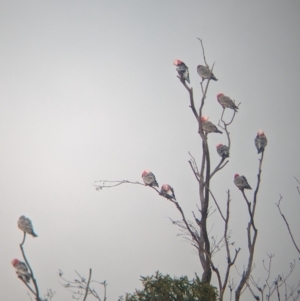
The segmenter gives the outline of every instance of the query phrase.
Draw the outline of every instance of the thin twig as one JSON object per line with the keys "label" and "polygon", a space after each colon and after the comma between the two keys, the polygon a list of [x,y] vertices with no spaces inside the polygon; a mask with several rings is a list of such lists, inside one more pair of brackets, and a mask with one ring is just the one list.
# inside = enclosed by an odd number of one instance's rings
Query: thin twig
{"label": "thin twig", "polygon": [[85,301],[87,297],[89,290],[89,286],[91,278],[92,273],[92,269],[90,267],[89,272],[89,276],[88,281],[86,286],[85,295],[83,299],[83,301]]}
{"label": "thin twig", "polygon": [[189,155],[190,155],[192,159],[191,159],[188,161],[193,172],[197,181],[199,182],[200,180],[198,167],[196,163],[195,159],[190,153],[189,151]]}
{"label": "thin twig", "polygon": [[218,203],[215,198],[211,190],[209,190],[210,193],[214,201],[216,206],[217,206],[219,212],[223,220],[226,221],[224,216],[218,204]]}
{"label": "thin twig", "polygon": [[227,158],[222,158],[218,165],[217,165],[212,173],[211,172],[210,179],[217,173],[215,172],[217,172],[226,166],[229,161],[227,160],[222,166],[222,164],[225,160]]}
{"label": "thin twig", "polygon": [[[104,188],[110,188],[118,186],[124,184],[135,184],[144,186],[148,186],[143,183],[136,181],[120,180],[121,181],[116,180],[110,181],[112,180],[98,180],[97,182],[96,180],[94,186],[96,186],[96,190],[100,190]],[[108,187],[107,185],[106,187],[106,183],[109,183]],[[110,183],[114,183],[115,184],[110,184]],[[98,183],[100,184],[95,184]]]}
{"label": "thin twig", "polygon": [[294,245],[299,254],[300,254],[300,250],[297,244],[296,243],[296,242],[292,233],[288,222],[281,210],[280,205],[281,199],[282,201],[282,197],[280,194],[280,198],[278,202],[277,204],[276,202],[276,205],[286,225],[291,238]]}
{"label": "thin twig", "polygon": [[206,61],[205,53],[203,44],[202,39],[198,38],[196,38],[200,41],[201,45],[202,51],[204,61],[207,67],[209,68],[209,66]]}

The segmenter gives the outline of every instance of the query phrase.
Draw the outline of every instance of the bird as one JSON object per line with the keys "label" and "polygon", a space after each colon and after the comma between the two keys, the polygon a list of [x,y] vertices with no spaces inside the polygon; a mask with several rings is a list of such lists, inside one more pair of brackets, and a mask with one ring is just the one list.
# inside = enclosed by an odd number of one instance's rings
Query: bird
{"label": "bird", "polygon": [[23,215],[19,218],[18,222],[18,226],[20,230],[21,230],[25,233],[27,233],[33,236],[33,237],[37,237],[37,233],[36,235],[35,232],[34,232],[31,220]]}
{"label": "bird", "polygon": [[174,195],[174,190],[170,185],[166,184],[164,184],[164,186],[163,184],[161,188],[160,195],[161,195],[169,199],[173,199],[176,200],[175,193]]}
{"label": "bird", "polygon": [[250,185],[249,185],[245,176],[240,176],[239,174],[235,174],[234,177],[234,183],[242,192],[245,189],[250,189],[250,190],[252,189]]}
{"label": "bird", "polygon": [[237,113],[239,108],[238,108],[230,97],[226,96],[222,93],[220,93],[217,95],[217,99],[219,103],[220,103],[223,108],[223,109],[228,108],[233,109]]}
{"label": "bird", "polygon": [[189,72],[188,68],[185,64],[185,63],[180,60],[175,60],[174,59],[173,64],[178,67],[176,69],[180,77],[180,78],[185,80],[189,83],[190,83],[189,76]]}
{"label": "bird", "polygon": [[28,283],[29,282],[30,282],[31,275],[28,271],[28,269],[25,263],[20,261],[17,259],[13,259],[11,262],[13,266],[16,270],[16,273],[21,280]]}
{"label": "bird", "polygon": [[214,75],[210,69],[207,66],[199,65],[197,67],[197,72],[199,75],[203,80],[206,79],[211,79],[216,81],[218,80]]}
{"label": "bird", "polygon": [[159,187],[159,186],[156,180],[155,176],[152,172],[148,170],[144,170],[142,174],[143,182],[144,182],[146,186],[147,185],[151,187]]}
{"label": "bird", "polygon": [[223,133],[219,130],[218,129],[212,122],[208,121],[209,117],[207,116],[203,116],[201,117],[202,129],[207,133],[211,133],[215,132],[216,133],[221,133],[221,134]]}
{"label": "bird", "polygon": [[216,146],[217,152],[221,158],[222,157],[224,159],[228,157],[229,157],[229,150],[228,146],[221,144],[217,144]]}
{"label": "bird", "polygon": [[264,150],[267,144],[267,139],[265,135],[263,130],[259,130],[257,133],[257,137],[256,135],[254,142],[255,140],[255,145],[258,151],[258,154],[262,152],[264,152]]}

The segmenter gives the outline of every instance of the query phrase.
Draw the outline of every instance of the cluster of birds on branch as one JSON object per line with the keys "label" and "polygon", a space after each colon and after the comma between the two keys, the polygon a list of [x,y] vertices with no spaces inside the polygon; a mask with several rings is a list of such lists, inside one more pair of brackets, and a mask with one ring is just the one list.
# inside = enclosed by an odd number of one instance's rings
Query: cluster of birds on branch
{"label": "cluster of birds on branch", "polygon": [[[228,108],[234,110],[234,112],[238,112],[239,107],[235,103],[231,98],[227,96],[220,92],[217,96],[217,100],[224,109]],[[186,81],[190,83],[188,67],[180,60],[176,59],[173,63],[176,67],[179,77],[182,81]],[[207,116],[201,116],[200,119],[202,126],[203,131],[208,134],[209,133],[218,133],[223,134],[212,122],[208,121],[209,117]],[[208,66],[198,65],[197,68],[197,72],[202,79],[202,81],[206,80],[213,80],[217,81],[218,80],[209,68]]]}
{"label": "cluster of birds on branch", "polygon": [[[176,67],[179,77],[182,82],[186,81],[190,84],[189,73],[189,69],[183,61],[177,59],[172,62]],[[217,100],[225,111],[226,107],[227,108],[234,110],[235,114],[239,108],[231,98],[227,96],[220,92],[217,96]],[[205,115],[200,117],[200,123],[201,121],[203,131],[207,134],[212,133],[223,133],[212,122],[208,121],[209,117]],[[208,66],[198,65],[197,68],[197,72],[202,79],[202,83],[205,79],[208,80],[212,80],[216,81],[218,80]],[[267,144],[267,139],[265,135],[263,130],[259,130],[254,140],[256,148],[257,148],[258,154],[263,152]],[[234,182],[237,187],[241,190],[248,189],[252,189],[248,183],[246,177],[235,174],[234,178]],[[216,145],[217,153],[224,159],[229,157],[229,147],[220,143]]]}
{"label": "cluster of birds on branch", "polygon": [[[265,135],[263,130],[259,130],[257,133],[257,135],[254,140],[258,153],[263,153],[265,148],[267,144],[267,139]],[[234,182],[237,187],[242,191],[245,189],[252,189],[250,185],[249,185],[245,176],[240,176],[239,174],[235,174],[234,178]]]}
{"label": "cluster of birds on branch", "polygon": [[[149,170],[144,170],[142,174],[142,178],[145,185],[152,187],[159,187],[158,182],[157,182],[154,174]],[[175,200],[176,201],[174,190],[169,184],[163,184],[160,191],[160,195],[161,195],[166,198],[171,200]]]}
{"label": "cluster of birds on branch", "polygon": [[[24,282],[29,283],[32,276],[28,269],[27,264],[17,259],[13,259],[11,262],[13,266],[16,270],[16,273],[20,279]],[[18,225],[19,229],[25,233],[32,235],[33,237],[37,237],[37,236],[33,229],[32,223],[30,219],[24,216],[21,216],[18,221]]]}

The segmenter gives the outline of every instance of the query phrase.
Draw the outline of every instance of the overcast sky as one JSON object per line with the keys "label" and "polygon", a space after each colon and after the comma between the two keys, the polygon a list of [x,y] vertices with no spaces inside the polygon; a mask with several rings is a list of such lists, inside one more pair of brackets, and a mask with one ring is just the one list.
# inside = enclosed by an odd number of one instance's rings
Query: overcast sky
{"label": "overcast sky", "polygon": [[[71,294],[58,283],[57,273],[60,268],[70,280],[75,277],[75,270],[88,277],[88,268],[93,268],[93,279],[108,282],[108,301],[140,287],[140,275],[151,275],[157,270],[176,276],[202,274],[200,263],[191,246],[178,234],[178,230],[168,219],[181,219],[173,204],[157,195],[153,190],[143,186],[125,185],[96,192],[93,181],[102,179],[141,181],[142,171],[147,168],[154,172],[159,184],[168,183],[175,189],[176,197],[190,220],[198,202],[197,186],[188,163],[188,151],[200,162],[201,146],[195,121],[189,106],[187,92],[177,79],[173,59],[181,59],[188,65],[197,105],[201,95],[196,65],[204,63],[198,38],[203,38],[208,64],[215,63],[214,72],[219,81],[211,83],[204,110],[212,122],[217,123],[222,110],[215,97],[221,92],[242,103],[230,131],[232,142],[230,162],[212,181],[212,189],[224,210],[227,188],[231,191],[232,239],[241,250],[236,267],[241,273],[247,254],[246,232],[247,208],[240,192],[233,184],[233,174],[244,174],[253,188],[256,184],[258,157],[253,141],[259,128],[263,129],[268,139],[256,217],[259,231],[253,276],[265,279],[261,261],[267,258],[266,252],[274,254],[273,277],[289,270],[289,264],[297,255],[275,205],[281,193],[283,197],[282,207],[299,243],[299,197],[293,175],[300,179],[299,148],[299,109],[298,91],[300,72],[299,1],[166,1],[26,0],[0,0],[0,135],[1,143],[0,172],[1,208],[0,212],[1,234],[0,264],[1,300],[29,300],[26,287],[18,279],[10,263],[13,258],[22,259],[19,247],[23,235],[16,225],[20,215],[29,216],[39,238],[28,237],[24,248],[43,294],[49,287],[57,292],[53,300],[71,300]],[[209,138],[212,166],[220,162],[214,145],[226,142],[225,135],[211,134]],[[210,219],[211,236],[221,237],[223,227],[216,212]],[[220,253],[215,258],[221,271],[226,261],[225,253]],[[298,282],[300,268],[298,263],[290,283]],[[252,199],[252,191],[246,194]]]}

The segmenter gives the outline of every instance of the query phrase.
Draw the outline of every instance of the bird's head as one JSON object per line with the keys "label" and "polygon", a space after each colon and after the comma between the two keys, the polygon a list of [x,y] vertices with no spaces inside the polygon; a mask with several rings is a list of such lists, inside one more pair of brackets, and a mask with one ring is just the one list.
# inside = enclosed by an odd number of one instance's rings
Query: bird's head
{"label": "bird's head", "polygon": [[263,136],[264,135],[264,131],[263,130],[259,130],[257,134],[259,136]]}
{"label": "bird's head", "polygon": [[225,95],[222,93],[220,93],[217,95],[217,99],[220,99],[218,98]]}
{"label": "bird's head", "polygon": [[15,268],[16,265],[20,263],[21,262],[17,259],[13,259],[11,262],[11,263]]}
{"label": "bird's head", "polygon": [[219,148],[223,146],[223,144],[218,144],[217,143],[216,148]]}
{"label": "bird's head", "polygon": [[151,172],[148,170],[144,170],[142,174],[142,177],[145,176]]}
{"label": "bird's head", "polygon": [[181,60],[176,59],[176,60],[173,61],[173,63],[176,67],[177,66],[183,63]]}
{"label": "bird's head", "polygon": [[201,117],[201,122],[205,122],[208,121],[209,117],[205,115]]}
{"label": "bird's head", "polygon": [[164,191],[168,191],[169,189],[169,185],[168,184],[164,184],[163,183],[162,188]]}
{"label": "bird's head", "polygon": [[239,174],[235,174],[234,177],[235,178],[239,177]]}

